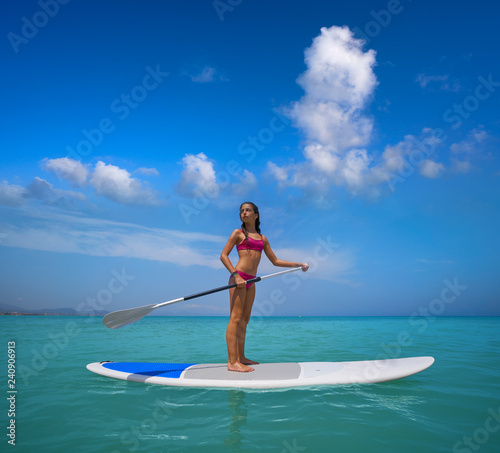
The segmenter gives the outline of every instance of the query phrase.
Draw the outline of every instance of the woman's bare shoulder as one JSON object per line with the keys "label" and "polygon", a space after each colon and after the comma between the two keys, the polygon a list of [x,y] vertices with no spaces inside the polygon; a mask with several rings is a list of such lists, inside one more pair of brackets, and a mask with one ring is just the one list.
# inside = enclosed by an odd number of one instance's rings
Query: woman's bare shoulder
{"label": "woman's bare shoulder", "polygon": [[237,240],[242,238],[240,237],[244,237],[244,233],[240,230],[242,229],[235,229],[231,234],[230,239]]}

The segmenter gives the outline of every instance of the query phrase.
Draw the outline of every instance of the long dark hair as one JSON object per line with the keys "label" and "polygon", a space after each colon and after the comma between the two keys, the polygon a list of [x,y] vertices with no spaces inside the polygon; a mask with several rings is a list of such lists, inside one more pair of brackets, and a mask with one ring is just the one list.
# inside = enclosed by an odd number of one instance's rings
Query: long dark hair
{"label": "long dark hair", "polygon": [[[261,234],[260,223],[260,216],[258,207],[252,202],[245,202],[240,205],[240,213],[243,206],[243,205],[248,204],[251,206],[254,211],[259,216],[256,218],[255,225],[256,231],[260,234]],[[242,222],[242,226],[241,227],[243,232],[244,232],[247,243],[248,243],[248,232],[247,230],[244,222]]]}

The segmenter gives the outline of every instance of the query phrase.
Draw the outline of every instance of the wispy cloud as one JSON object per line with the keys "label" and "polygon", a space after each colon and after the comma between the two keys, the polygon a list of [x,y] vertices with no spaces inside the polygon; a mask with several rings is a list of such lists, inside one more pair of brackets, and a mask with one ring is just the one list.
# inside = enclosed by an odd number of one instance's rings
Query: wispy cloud
{"label": "wispy cloud", "polygon": [[198,83],[209,83],[217,81],[227,81],[227,79],[220,74],[214,67],[208,66],[204,66],[201,70],[189,72],[184,72],[184,74],[188,76],[193,82]]}
{"label": "wispy cloud", "polygon": [[137,174],[141,174],[147,176],[156,176],[156,177],[160,176],[160,175],[159,171],[155,168],[151,168],[141,167],[139,168],[132,173]]}
{"label": "wispy cloud", "polygon": [[220,269],[219,253],[227,238],[203,233],[194,233],[155,228],[150,228],[135,224],[119,222],[81,216],[55,209],[34,210],[30,209],[17,209],[14,215],[15,222],[1,221],[0,226],[4,239],[0,245],[5,246],[61,253],[74,253],[95,256],[138,258],[148,260],[170,262],[181,266],[198,265]]}
{"label": "wispy cloud", "polygon": [[25,187],[18,185],[10,184],[6,181],[0,182],[0,205],[13,207],[24,205],[31,201],[36,200],[49,205],[57,205],[63,207],[67,207],[71,205],[76,201],[86,201],[85,195],[81,193],[72,191],[67,191],[54,188],[52,184],[45,180],[35,176],[32,182]]}
{"label": "wispy cloud", "polygon": [[215,68],[206,66],[202,70],[199,74],[195,75],[191,75],[191,79],[193,82],[202,83],[212,82],[214,80],[215,72]]}
{"label": "wispy cloud", "polygon": [[489,139],[489,135],[482,126],[480,126],[469,133],[467,137],[463,141],[456,143],[452,144],[450,147],[451,152],[456,155],[476,155],[480,154],[481,150],[481,146]]}
{"label": "wispy cloud", "polygon": [[10,184],[6,181],[0,181],[0,205],[7,206],[20,206],[24,204],[26,200],[25,198],[26,190],[25,188],[19,185],[14,184]]}
{"label": "wispy cloud", "polygon": [[[277,247],[272,249],[278,258],[293,261],[308,262],[310,266],[309,270],[306,274],[298,276],[306,279],[311,278],[347,285],[353,287],[359,286],[359,283],[353,279],[355,272],[355,258],[353,253],[347,250],[341,250],[329,251],[322,250],[320,254],[316,254],[317,244],[312,250],[304,248],[283,248]],[[258,270],[263,274],[280,271],[267,260],[263,260]]]}
{"label": "wispy cloud", "polygon": [[[222,265],[219,258],[222,249],[227,240],[225,236],[214,235],[203,232],[187,232],[158,228],[152,228],[130,223],[113,221],[79,215],[56,208],[35,209],[26,207],[13,209],[0,223],[1,238],[0,246],[12,247],[58,253],[72,253],[100,257],[122,257],[167,262],[183,267],[196,265],[220,270]],[[311,268],[306,277],[354,286],[359,284],[353,280],[355,261],[354,255],[346,250],[336,250],[332,247],[318,251],[318,243],[310,248],[292,248],[272,247],[279,258],[296,261],[310,262]],[[260,275],[280,271],[264,258],[259,269]]]}
{"label": "wispy cloud", "polygon": [[450,147],[452,167],[451,166],[451,171],[457,173],[469,173],[474,167],[472,162],[482,156],[485,145],[489,142],[490,136],[483,126],[479,126],[470,132],[464,140],[460,142],[452,144]]}
{"label": "wispy cloud", "polygon": [[454,264],[456,263],[452,260],[448,259],[443,259],[439,260],[433,259],[420,258],[415,261],[428,264]]}
{"label": "wispy cloud", "polygon": [[421,163],[419,167],[420,174],[426,178],[431,179],[439,178],[445,169],[444,165],[440,163],[428,159],[424,159]]}
{"label": "wispy cloud", "polygon": [[461,87],[457,80],[450,80],[449,74],[437,75],[428,75],[424,73],[418,73],[415,80],[422,88],[432,89],[436,89],[442,91],[451,91],[455,92],[460,91]]}
{"label": "wispy cloud", "polygon": [[246,195],[257,188],[258,182],[256,176],[251,172],[247,170],[244,170],[242,175],[238,175],[239,182],[232,184],[231,191],[234,195],[242,197]]}

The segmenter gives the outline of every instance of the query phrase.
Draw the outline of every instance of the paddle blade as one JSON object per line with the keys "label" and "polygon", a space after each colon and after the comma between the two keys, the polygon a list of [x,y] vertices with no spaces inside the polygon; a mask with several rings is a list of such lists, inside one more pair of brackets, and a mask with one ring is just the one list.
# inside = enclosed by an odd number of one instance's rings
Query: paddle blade
{"label": "paddle blade", "polygon": [[103,321],[104,325],[112,329],[119,328],[135,322],[141,319],[148,314],[157,307],[157,304],[150,304],[150,305],[134,308],[121,310],[110,313],[104,316]]}

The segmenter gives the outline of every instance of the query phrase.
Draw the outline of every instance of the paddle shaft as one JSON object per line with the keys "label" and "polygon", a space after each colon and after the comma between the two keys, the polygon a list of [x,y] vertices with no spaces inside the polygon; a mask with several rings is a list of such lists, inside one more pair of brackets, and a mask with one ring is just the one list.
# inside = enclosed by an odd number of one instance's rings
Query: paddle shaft
{"label": "paddle shaft", "polygon": [[[113,329],[125,326],[141,319],[152,311],[163,306],[192,299],[236,287],[238,284],[232,284],[180,298],[157,304],[153,304],[141,307],[134,308],[116,311],[108,314],[104,316],[103,321],[104,325]],[[298,267],[260,277],[256,277],[246,281],[246,284],[251,283],[255,283],[268,278],[299,270],[302,267]]]}
{"label": "paddle shaft", "polygon": [[[167,305],[189,300],[229,289],[233,288],[237,286],[237,284],[232,284],[205,291],[187,296],[158,304],[153,308],[159,308]],[[245,282],[246,284],[255,283],[267,278],[268,278],[284,274],[302,269],[301,267],[296,267],[298,268],[294,268],[260,277],[256,277]]]}

